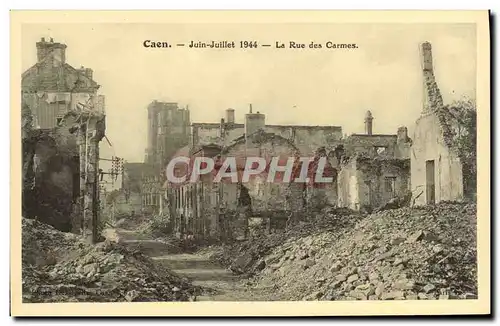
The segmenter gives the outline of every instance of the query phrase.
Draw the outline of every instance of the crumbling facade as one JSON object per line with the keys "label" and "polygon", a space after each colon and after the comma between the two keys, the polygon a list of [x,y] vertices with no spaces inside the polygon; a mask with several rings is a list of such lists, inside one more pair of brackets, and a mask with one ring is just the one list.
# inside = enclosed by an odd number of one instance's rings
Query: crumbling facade
{"label": "crumbling facade", "polygon": [[442,201],[455,201],[463,199],[463,182],[462,163],[458,155],[452,148],[452,143],[448,138],[447,129],[452,128],[447,124],[452,123],[443,116],[443,102],[440,91],[435,79],[432,58],[432,49],[431,44],[426,42],[421,45],[424,98],[421,116],[417,118],[411,150],[411,186],[414,193],[415,204],[420,205],[433,204]]}
{"label": "crumbling facade", "polygon": [[371,211],[397,199],[402,200],[408,195],[410,176],[410,160],[384,157],[378,157],[368,156],[361,154],[357,154],[341,167],[338,179],[339,194],[338,199],[338,206],[345,207],[355,210],[362,210]]}
{"label": "crumbling facade", "polygon": [[[365,117],[365,132],[342,138],[342,128],[335,126],[290,126],[266,124],[265,115],[259,112],[254,113],[251,106],[244,123],[236,123],[233,109],[226,110],[226,116],[218,123],[192,123],[189,145],[189,154],[229,157],[245,158],[251,156],[266,157],[274,155],[326,157],[333,182],[317,186],[293,183],[286,185],[267,182],[264,175],[247,183],[214,183],[207,179],[172,190],[167,190],[169,202],[173,204],[172,217],[180,234],[188,229],[195,234],[206,236],[223,235],[227,238],[245,237],[249,222],[258,219],[263,215],[270,216],[274,212],[293,220],[293,215],[302,215],[329,206],[346,207],[355,210],[371,210],[392,205],[407,205],[412,198],[415,204],[431,204],[445,200],[460,200],[463,196],[465,183],[472,190],[475,184],[472,179],[465,182],[462,158],[452,145],[456,127],[448,119],[442,108],[443,102],[434,77],[430,43],[423,43],[422,48],[424,87],[424,104],[421,117],[417,120],[414,137],[410,138],[406,127],[402,126],[393,134],[374,134],[372,111],[367,111]],[[469,170],[474,170],[475,166],[471,159]]]}
{"label": "crumbling facade", "polygon": [[[172,207],[171,213],[174,230],[181,234],[189,232],[202,237],[224,240],[243,238],[247,236],[249,220],[261,219],[270,226],[285,223],[291,212],[294,216],[311,207],[319,208],[329,205],[335,205],[337,192],[336,171],[328,160],[325,177],[334,176],[333,182],[322,186],[313,184],[278,182],[268,182],[266,171],[246,182],[240,182],[247,157],[262,157],[268,162],[274,157],[282,158],[284,163],[288,158],[298,158],[302,156],[327,156],[327,150],[321,144],[329,143],[332,147],[341,142],[341,127],[323,127],[289,126],[269,126],[265,124],[265,114],[249,112],[245,116],[245,123],[240,125],[234,123],[234,110],[230,109],[226,112],[226,121],[222,120],[220,124],[194,124],[189,149],[183,148],[173,156],[188,156],[193,160],[198,156],[216,158],[221,162],[230,157],[236,159],[239,182],[213,182],[213,175],[203,176],[195,184],[188,181],[180,185],[167,183],[167,198]],[[189,173],[189,167],[182,168],[182,164],[176,167],[177,176],[183,176]],[[298,173],[301,168],[296,168],[294,173]],[[316,144],[320,148],[313,148],[312,144]],[[221,166],[216,166],[215,174]]]}
{"label": "crumbling facade", "polygon": [[365,134],[354,134],[346,138],[343,145],[342,159],[338,168],[339,172],[338,179],[338,206],[358,210],[362,209],[373,210],[393,200],[407,196],[410,184],[410,149],[412,141],[408,136],[406,127],[399,127],[395,135],[373,134],[373,114],[368,110],[365,117]]}
{"label": "crumbling facade", "polygon": [[226,117],[222,119],[220,123],[193,123],[192,127],[190,145],[193,147],[210,144],[216,144],[220,146],[227,146],[237,139],[244,135],[248,135],[262,128],[265,132],[275,134],[287,139],[293,143],[303,155],[313,155],[318,148],[327,146],[332,148],[341,143],[342,135],[342,127],[338,126],[315,126],[293,125],[272,125],[266,124],[265,118],[265,114],[258,112],[254,112],[251,107],[250,110],[245,116],[245,123],[235,123],[234,118],[234,110],[230,109],[226,110]]}
{"label": "crumbling facade", "polygon": [[78,111],[84,108],[92,108],[95,112],[103,113],[105,105],[104,96],[96,94],[100,86],[93,78],[93,69],[82,67],[77,69],[66,63],[66,51],[67,45],[42,38],[40,42],[36,43],[38,62],[22,74],[22,100],[30,107],[33,118],[33,128],[38,129],[53,129],[62,124],[66,114],[71,111]]}
{"label": "crumbling facade", "polygon": [[33,129],[23,139],[23,180],[22,211],[24,216],[29,218],[35,217],[44,222],[53,226],[59,230],[66,232],[72,231],[73,227],[72,215],[79,204],[80,189],[79,162],[79,155],[75,140],[66,130],[60,128],[51,130],[43,129]]}
{"label": "crumbling facade", "polygon": [[[71,194],[74,210],[73,230],[81,232],[89,236],[93,234],[95,238],[99,209],[99,184],[99,143],[104,136],[105,128],[105,107],[104,96],[96,94],[100,86],[94,81],[92,69],[82,67],[77,70],[66,62],[66,45],[42,38],[40,42],[36,42],[37,54],[37,63],[22,74],[22,105],[29,117],[29,124],[25,124],[23,136],[37,143],[36,135],[41,129],[46,135],[55,134],[75,150],[71,153],[76,153],[69,161],[79,160],[78,168],[73,164],[65,165],[71,169],[72,174],[78,173],[80,177],[78,182],[79,188],[78,203],[75,203],[74,194]],[[32,160],[37,161],[36,149],[31,148],[26,158],[28,162]]]}

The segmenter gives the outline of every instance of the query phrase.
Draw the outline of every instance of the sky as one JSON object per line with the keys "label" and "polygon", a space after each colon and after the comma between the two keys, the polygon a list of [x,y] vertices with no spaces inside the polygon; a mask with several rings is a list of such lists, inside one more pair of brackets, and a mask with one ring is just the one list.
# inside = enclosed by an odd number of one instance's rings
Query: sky
{"label": "sky", "polygon": [[[362,133],[364,129],[364,115],[368,109],[373,113],[373,133],[395,134],[398,127],[407,126],[411,137],[415,121],[421,112],[423,91],[419,52],[419,44],[427,40],[432,44],[436,79],[446,103],[467,96],[475,99],[476,87],[476,30],[474,24],[211,24],[25,24],[22,28],[22,72],[36,63],[36,42],[45,37],[67,45],[66,62],[76,68],[83,66],[94,69],[94,78],[101,86],[99,93],[106,96],[106,134],[112,144],[111,149],[105,141],[101,146],[101,156],[117,155],[130,162],[143,162],[147,137],[147,105],[153,100],[178,102],[182,108],[188,104],[192,122],[219,122],[227,108],[235,109],[236,122],[242,122],[251,102],[255,111],[266,114],[266,124],[330,125],[341,126],[345,134]],[[150,49],[143,46],[145,40],[165,41],[173,44],[215,40],[256,41],[274,45],[276,41],[286,43],[293,41],[307,44],[305,49],[277,49],[273,47],[253,49],[194,49],[186,48]],[[311,42],[357,43],[358,49],[310,49],[306,47]]]}

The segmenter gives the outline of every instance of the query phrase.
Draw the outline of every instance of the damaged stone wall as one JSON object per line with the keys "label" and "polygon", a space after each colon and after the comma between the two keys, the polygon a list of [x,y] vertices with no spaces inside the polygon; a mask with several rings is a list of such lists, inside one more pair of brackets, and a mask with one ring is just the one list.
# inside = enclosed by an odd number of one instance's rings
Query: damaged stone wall
{"label": "damaged stone wall", "polygon": [[346,207],[355,210],[360,210],[359,187],[357,173],[357,166],[355,160],[350,160],[342,166],[338,174],[337,180],[338,190],[338,207]]}
{"label": "damaged stone wall", "polygon": [[[243,163],[246,157],[262,157],[269,163],[273,157],[278,157],[287,159],[295,156],[297,149],[292,142],[278,135],[261,131],[252,135],[248,142],[240,141],[234,144],[225,150],[224,156],[231,157],[241,158]],[[259,177],[252,180],[245,185],[248,189],[251,199],[253,212],[262,212],[276,210],[285,210],[285,190],[288,185],[280,182],[267,182],[267,173],[262,173]]]}
{"label": "damaged stone wall", "polygon": [[274,133],[292,141],[302,154],[307,155],[312,155],[319,147],[328,146],[334,146],[340,143],[342,136],[342,128],[338,126],[305,126],[269,125],[265,127],[265,132]]}
{"label": "damaged stone wall", "polygon": [[400,158],[402,159],[409,158],[409,149],[411,141],[403,131],[398,130],[398,135],[372,135],[354,134],[348,137],[344,142],[345,154],[348,158],[358,153],[362,154],[379,156]]}
{"label": "damaged stone wall", "polygon": [[[69,134],[65,128],[59,128],[52,130],[32,130],[23,141],[23,163],[32,160],[31,170],[26,172],[23,189],[23,216],[30,218],[37,218],[42,221],[53,226],[61,231],[67,232],[72,231],[73,219],[79,203],[79,157],[75,137]],[[28,181],[29,175],[33,177],[33,181]]]}
{"label": "damaged stone wall", "polygon": [[99,95],[88,93],[53,92],[45,92],[41,91],[35,93],[27,92],[22,94],[23,100],[29,107],[33,115],[34,121],[34,127],[42,129],[47,129],[56,128],[63,117],[69,111],[77,109],[83,103],[93,107],[96,111],[100,112],[104,111],[105,99],[104,95]]}
{"label": "damaged stone wall", "polygon": [[[191,133],[191,143],[193,147],[201,146],[211,144],[216,144],[221,146],[229,143],[240,137],[244,134],[244,124],[235,124],[227,125],[221,129],[221,123],[193,123]],[[222,129],[223,134],[220,133]],[[222,134],[225,137],[221,137]]]}
{"label": "damaged stone wall", "polygon": [[[447,201],[454,201],[463,199],[463,181],[462,164],[458,155],[447,146],[443,133],[442,126],[437,115],[432,112],[419,118],[416,123],[414,139],[411,151],[411,186],[415,196],[415,204],[420,205],[424,205],[431,202],[431,195],[430,191],[434,191],[434,202]],[[427,166],[434,166],[432,173]],[[428,179],[433,177],[434,176],[433,180]]]}
{"label": "damaged stone wall", "polygon": [[[265,125],[264,132],[275,134],[293,142],[304,155],[312,155],[317,148],[325,145],[333,146],[341,142],[342,136],[342,128],[338,126],[304,126],[282,125]],[[221,123],[194,123],[192,129],[192,145],[197,146],[211,144],[228,145],[244,135],[244,124],[229,124],[225,123],[222,128],[224,137],[221,137]]]}
{"label": "damaged stone wall", "polygon": [[407,194],[409,189],[410,167],[410,161],[407,159],[382,159],[384,158],[375,159],[363,157],[358,157],[357,164],[359,183],[360,205],[373,209],[380,207],[396,198],[403,199]]}
{"label": "damaged stone wall", "polygon": [[98,216],[98,206],[94,199],[98,197],[98,184],[97,175],[98,169],[99,141],[104,137],[105,125],[105,96],[96,94],[100,86],[94,79],[92,69],[83,67],[76,69],[66,62],[66,45],[51,40],[47,42],[43,39],[35,44],[37,48],[37,62],[23,73],[21,85],[23,113],[29,111],[30,117],[30,131],[23,130],[23,159],[30,171],[24,174],[25,179],[30,179],[25,185],[23,192],[24,207],[23,212],[28,217],[37,217],[61,230],[78,232],[91,230],[97,235],[96,229],[91,224],[91,216]]}
{"label": "damaged stone wall", "polygon": [[381,206],[396,198],[403,198],[408,195],[410,172],[410,161],[407,159],[383,158],[381,157],[375,158],[362,155],[357,155],[344,165],[339,173],[338,182],[338,203],[340,207],[347,207],[354,210],[366,209],[371,210]]}
{"label": "damaged stone wall", "polygon": [[477,191],[477,117],[475,100],[470,99],[464,99],[444,106],[436,112],[443,131],[443,138],[448,148],[458,156],[462,165],[462,173],[463,191],[464,197],[471,199],[475,199]]}
{"label": "damaged stone wall", "polygon": [[424,93],[422,114],[416,122],[411,153],[411,186],[414,193],[415,203],[419,205],[432,204],[442,201],[459,201],[464,199],[464,187],[469,196],[475,192],[476,174],[476,134],[475,105],[471,102],[454,103],[445,106],[434,75],[432,56],[432,48],[430,43],[426,42],[421,45],[422,68]]}

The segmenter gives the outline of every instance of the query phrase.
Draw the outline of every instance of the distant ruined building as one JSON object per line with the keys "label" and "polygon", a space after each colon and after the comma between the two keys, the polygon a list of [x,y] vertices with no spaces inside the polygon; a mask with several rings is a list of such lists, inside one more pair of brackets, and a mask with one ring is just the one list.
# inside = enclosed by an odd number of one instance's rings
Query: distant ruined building
{"label": "distant ruined building", "polygon": [[[376,118],[370,110],[364,116],[365,132],[343,137],[342,126],[275,125],[266,123],[265,113],[254,112],[251,104],[242,124],[235,121],[235,109],[227,109],[219,122],[189,122],[189,111],[178,108],[176,103],[153,102],[148,107],[148,141],[144,169],[149,169],[142,185],[143,207],[148,212],[168,214],[173,231],[178,234],[192,233],[198,237],[223,241],[246,237],[250,221],[255,219],[267,224],[268,229],[283,227],[284,220],[293,220],[327,207],[344,207],[349,209],[370,211],[390,205],[408,205],[412,198],[417,205],[434,203],[444,200],[459,200],[463,198],[462,165],[457,155],[450,148],[445,118],[439,108],[443,107],[443,100],[433,74],[431,46],[426,42],[422,46],[422,65],[424,92],[424,100],[421,117],[417,120],[414,137],[410,138],[406,127],[402,126],[393,134],[377,134],[373,122]],[[322,185],[268,183],[263,176],[247,183],[229,183],[213,182],[211,175],[203,176],[197,182],[175,185],[165,180],[164,171],[151,170],[151,166],[165,168],[171,158],[176,156],[209,157],[222,162],[227,157],[237,157],[239,170],[249,156],[269,157],[327,157],[327,174],[333,178],[333,183]],[[181,165],[176,167],[175,172],[178,176],[189,175],[190,171]]]}
{"label": "distant ruined building", "polygon": [[162,186],[166,180],[164,170],[169,161],[178,149],[188,145],[190,130],[190,116],[188,108],[180,108],[178,103],[168,102],[163,102],[155,100],[148,105],[147,145],[142,173],[141,201],[143,210],[152,213],[162,211],[163,193]]}
{"label": "distant ruined building", "polygon": [[[222,161],[227,157],[236,157],[239,170],[244,168],[246,157],[256,156],[265,158],[278,157],[282,158],[308,156],[317,159],[323,156],[328,158],[324,176],[333,178],[333,182],[325,184],[279,183],[268,183],[265,174],[247,183],[227,183],[213,182],[211,176],[202,176],[198,182],[192,183],[188,181],[181,185],[167,183],[164,208],[168,207],[174,231],[178,234],[189,232],[204,238],[227,240],[245,237],[250,217],[265,220],[270,229],[283,227],[283,218],[291,216],[291,220],[300,220],[302,215],[330,206],[340,206],[358,209],[368,206],[376,207],[396,197],[406,195],[409,188],[409,150],[411,142],[405,127],[401,127],[395,135],[373,134],[373,114],[368,110],[365,120],[365,133],[342,138],[342,128],[337,126],[272,125],[266,123],[264,113],[254,112],[251,106],[243,123],[235,122],[233,109],[226,110],[226,116],[218,123],[192,123],[189,145],[179,149],[174,156],[189,156],[192,160],[198,156],[210,157]],[[190,172],[180,165],[175,172],[181,177]]]}
{"label": "distant ruined building", "polygon": [[178,103],[161,102],[155,100],[147,106],[148,114],[148,140],[145,158],[145,163],[150,165],[163,166],[172,156],[178,149],[188,144],[190,131],[190,116],[188,108],[179,108]]}
{"label": "distant ruined building", "polygon": [[66,62],[66,53],[67,45],[43,38],[36,44],[37,62],[22,74],[22,104],[23,119],[22,123],[23,149],[23,215],[27,217],[36,217],[64,231],[80,232],[84,229],[88,231],[92,228],[91,218],[95,211],[94,204],[99,200],[91,194],[98,182],[97,177],[100,140],[105,136],[105,107],[104,96],[97,93],[100,86],[93,78],[93,70],[89,68],[74,68]]}

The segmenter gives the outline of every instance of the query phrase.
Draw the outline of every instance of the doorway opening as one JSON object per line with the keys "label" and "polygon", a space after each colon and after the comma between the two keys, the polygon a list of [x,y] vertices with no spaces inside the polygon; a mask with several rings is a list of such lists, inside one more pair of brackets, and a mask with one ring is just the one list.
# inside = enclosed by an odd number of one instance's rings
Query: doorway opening
{"label": "doorway opening", "polygon": [[431,205],[435,204],[435,161],[433,160],[427,160],[426,163],[426,201],[428,205]]}

